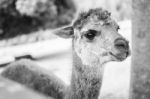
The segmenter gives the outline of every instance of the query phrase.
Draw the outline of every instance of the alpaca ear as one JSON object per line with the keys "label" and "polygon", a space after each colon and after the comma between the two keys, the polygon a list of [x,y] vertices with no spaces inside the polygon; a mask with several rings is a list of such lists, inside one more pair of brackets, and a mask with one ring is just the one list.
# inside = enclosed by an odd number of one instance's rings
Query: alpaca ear
{"label": "alpaca ear", "polygon": [[59,29],[55,31],[54,30],[54,34],[55,34],[60,37],[65,38],[72,38],[74,34],[74,30],[72,26],[67,26],[69,27],[64,27]]}

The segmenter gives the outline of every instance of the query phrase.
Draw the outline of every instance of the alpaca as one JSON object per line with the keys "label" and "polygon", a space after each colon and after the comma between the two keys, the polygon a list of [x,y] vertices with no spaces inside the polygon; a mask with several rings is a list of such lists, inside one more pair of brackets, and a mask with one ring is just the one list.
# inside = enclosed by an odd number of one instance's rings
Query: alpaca
{"label": "alpaca", "polygon": [[67,86],[59,79],[54,75],[42,71],[35,66],[35,64],[28,60],[22,60],[12,63],[3,71],[2,75],[7,78],[18,82],[25,85],[26,86],[39,92],[52,97],[56,99],[98,99],[102,82],[104,68],[104,64],[111,61],[122,61],[126,59],[128,57],[129,53],[129,45],[127,40],[121,36],[118,32],[119,27],[117,23],[112,19],[110,14],[108,11],[101,8],[96,8],[94,9],[90,9],[89,11],[80,13],[76,20],[75,19],[74,23],[68,26],[59,29],[54,32],[54,33],[60,37],[67,38],[72,38],[72,45],[73,63],[72,72],[71,85]]}

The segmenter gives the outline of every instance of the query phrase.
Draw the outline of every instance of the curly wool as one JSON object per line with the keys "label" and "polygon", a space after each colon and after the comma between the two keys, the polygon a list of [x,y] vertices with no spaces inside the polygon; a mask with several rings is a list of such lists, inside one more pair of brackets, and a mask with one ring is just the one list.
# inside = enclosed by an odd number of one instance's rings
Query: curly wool
{"label": "curly wool", "polygon": [[96,17],[100,20],[106,21],[110,18],[111,14],[111,13],[106,10],[105,10],[101,8],[97,8],[95,9],[91,9],[87,12],[81,12],[78,17],[77,20],[76,19],[73,25],[75,27],[81,29],[83,26],[88,20],[90,18],[94,16],[98,16]]}

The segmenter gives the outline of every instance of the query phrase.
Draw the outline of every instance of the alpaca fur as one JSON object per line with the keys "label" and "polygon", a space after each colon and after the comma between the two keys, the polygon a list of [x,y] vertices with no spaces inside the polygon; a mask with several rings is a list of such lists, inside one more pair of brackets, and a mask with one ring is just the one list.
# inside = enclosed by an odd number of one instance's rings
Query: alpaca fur
{"label": "alpaca fur", "polygon": [[73,25],[75,27],[73,28],[77,28],[81,29],[82,28],[84,24],[86,24],[87,21],[88,23],[89,18],[93,16],[98,16],[98,19],[101,20],[106,23],[109,21],[111,13],[106,10],[105,10],[101,8],[97,8],[95,9],[91,9],[87,12],[81,12],[78,16],[77,20],[75,21]]}
{"label": "alpaca fur", "polygon": [[72,71],[71,87],[69,92],[70,92],[67,97],[66,99],[98,99],[98,98],[100,91],[102,80],[103,73],[102,70],[103,72],[103,67],[98,66],[100,65],[94,66],[85,66],[83,65],[81,60],[75,52],[74,50],[73,53],[73,66],[74,64]]}
{"label": "alpaca fur", "polygon": [[[5,70],[2,74],[3,76],[7,78],[18,82],[39,92],[52,97],[56,99],[98,99],[102,82],[102,80],[104,68],[103,64],[110,61],[121,61],[127,58],[129,50],[127,41],[119,34],[118,35],[118,30],[117,26],[118,26],[110,17],[110,13],[107,11],[100,8],[96,9],[92,9],[79,15],[79,17],[74,23],[74,24],[68,27],[58,30],[55,34],[61,37],[66,38],[72,38],[72,44],[73,52],[72,50],[73,58],[73,62],[72,73],[71,84],[70,86],[66,86],[63,82],[54,75],[52,73],[48,73],[37,68],[39,66],[37,66],[32,62],[28,60],[21,60],[10,64]],[[93,27],[95,32],[100,35],[94,35],[95,38],[91,40],[86,36],[85,37],[85,33],[89,34],[89,30],[93,31]],[[102,20],[105,24],[99,24]],[[117,45],[113,44],[117,39]],[[81,31],[85,29],[89,29],[86,31]],[[83,60],[86,60],[86,65]],[[95,53],[90,54],[88,53],[93,52]],[[86,53],[83,52],[85,51]]]}
{"label": "alpaca fur", "polygon": [[8,65],[4,72],[3,70],[2,76],[17,82],[22,84],[34,90],[47,96],[50,96],[56,99],[63,99],[63,98],[65,94],[66,87],[64,82],[59,79],[53,74],[44,70],[38,66],[33,62],[29,60],[25,59],[24,59],[17,61]]}

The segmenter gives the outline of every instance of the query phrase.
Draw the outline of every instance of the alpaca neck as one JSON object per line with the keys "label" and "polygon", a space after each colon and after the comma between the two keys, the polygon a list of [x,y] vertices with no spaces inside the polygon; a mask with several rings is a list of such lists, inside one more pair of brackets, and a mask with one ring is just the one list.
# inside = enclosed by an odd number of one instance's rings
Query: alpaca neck
{"label": "alpaca neck", "polygon": [[68,99],[98,99],[98,98],[100,91],[102,81],[102,77],[103,71],[102,66],[97,65],[95,66],[89,66],[83,65],[81,60],[74,51],[73,53],[73,65],[72,76],[71,85],[70,98]]}

